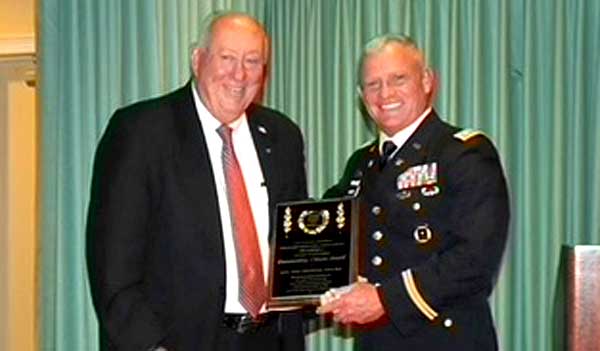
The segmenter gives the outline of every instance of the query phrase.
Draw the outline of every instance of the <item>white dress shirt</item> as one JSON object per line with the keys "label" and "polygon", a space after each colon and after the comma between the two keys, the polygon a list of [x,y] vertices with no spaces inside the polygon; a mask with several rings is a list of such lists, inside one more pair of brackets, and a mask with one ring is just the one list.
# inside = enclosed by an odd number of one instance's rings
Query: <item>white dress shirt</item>
{"label": "white dress shirt", "polygon": [[[226,290],[225,313],[247,313],[239,301],[239,280],[234,239],[231,222],[222,159],[222,139],[216,130],[223,124],[213,116],[202,102],[196,90],[195,84],[192,84],[192,88],[195,106],[201,123],[209,154],[217,192],[224,244],[226,267]],[[240,166],[248,195],[257,232],[263,265],[263,270],[266,280],[268,273],[269,245],[268,243],[269,221],[268,194],[258,156],[250,130],[246,114],[242,114],[238,119],[228,125],[232,130],[232,136],[233,148]]]}

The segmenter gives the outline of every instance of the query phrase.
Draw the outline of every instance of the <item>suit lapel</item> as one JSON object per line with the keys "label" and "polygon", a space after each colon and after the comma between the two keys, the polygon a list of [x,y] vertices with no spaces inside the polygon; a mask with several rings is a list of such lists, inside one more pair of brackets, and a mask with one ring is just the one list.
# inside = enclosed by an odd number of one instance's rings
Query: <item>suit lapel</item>
{"label": "suit lapel", "polygon": [[215,250],[222,250],[222,232],[217,195],[211,163],[204,134],[194,105],[190,82],[173,95],[172,103],[176,132],[178,140],[173,141],[178,145],[174,156],[177,160],[174,164],[177,169],[177,173],[188,199],[182,206],[186,206],[197,216],[195,222],[201,228],[205,228],[207,234],[216,233],[220,235],[209,235],[209,239],[217,239],[210,241]]}
{"label": "suit lapel", "polygon": [[278,163],[273,160],[276,143],[276,137],[269,125],[265,122],[260,113],[258,113],[256,109],[249,109],[248,114],[248,121],[252,137],[255,145],[268,193],[269,197],[269,201],[274,203],[277,194],[276,190],[279,189],[279,176],[277,168],[274,166]]}

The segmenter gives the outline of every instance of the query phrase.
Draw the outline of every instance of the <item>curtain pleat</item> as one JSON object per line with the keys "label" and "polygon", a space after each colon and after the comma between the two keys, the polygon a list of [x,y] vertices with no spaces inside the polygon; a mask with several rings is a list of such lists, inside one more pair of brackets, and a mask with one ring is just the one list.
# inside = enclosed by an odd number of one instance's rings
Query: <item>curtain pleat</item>
{"label": "curtain pleat", "polygon": [[[460,126],[481,129],[494,141],[502,157],[510,188],[512,211],[511,232],[504,261],[491,301],[502,349],[520,351],[561,349],[555,326],[563,317],[556,307],[560,299],[560,251],[563,244],[600,244],[600,140],[600,6],[600,2],[584,0],[428,0],[200,0],[40,0],[41,163],[40,229],[41,251],[39,312],[42,350],[96,350],[98,333],[87,281],[84,230],[94,149],[112,111],[126,104],[162,94],[183,84],[190,78],[189,57],[191,44],[198,39],[200,21],[214,9],[231,9],[248,12],[263,22],[273,38],[272,67],[266,103],[286,113],[300,126],[305,136],[310,195],[317,198],[338,179],[351,152],[375,136],[360,114],[356,88],[358,59],[362,45],[373,36],[387,31],[410,34],[421,45],[439,78],[439,91],[435,106],[443,119]],[[309,350],[352,350],[352,339],[340,325],[324,329],[325,321],[312,321],[307,339]]]}

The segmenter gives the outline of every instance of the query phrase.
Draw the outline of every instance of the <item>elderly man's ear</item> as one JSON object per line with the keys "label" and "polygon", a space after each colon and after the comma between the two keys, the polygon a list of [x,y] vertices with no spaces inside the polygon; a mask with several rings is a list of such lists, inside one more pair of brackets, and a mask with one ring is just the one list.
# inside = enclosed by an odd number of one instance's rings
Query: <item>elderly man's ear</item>
{"label": "elderly man's ear", "polygon": [[205,60],[205,56],[207,52],[205,48],[196,48],[192,51],[191,60],[192,66],[192,70],[195,76],[197,77],[199,72],[198,71],[199,66],[200,68],[200,63]]}

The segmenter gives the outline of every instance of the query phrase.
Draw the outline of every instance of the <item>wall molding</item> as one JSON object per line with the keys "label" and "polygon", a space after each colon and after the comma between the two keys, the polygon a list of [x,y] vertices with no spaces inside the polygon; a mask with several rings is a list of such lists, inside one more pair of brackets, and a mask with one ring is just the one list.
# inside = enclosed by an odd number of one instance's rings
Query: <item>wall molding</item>
{"label": "wall molding", "polygon": [[34,55],[36,51],[35,40],[34,36],[29,36],[25,37],[0,38],[0,56],[30,55]]}

